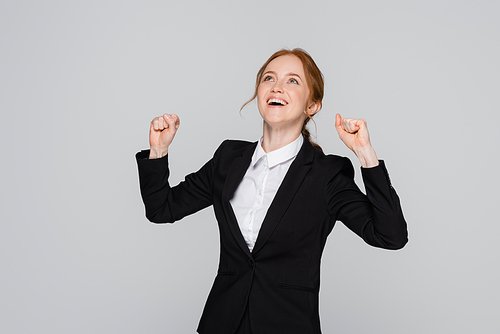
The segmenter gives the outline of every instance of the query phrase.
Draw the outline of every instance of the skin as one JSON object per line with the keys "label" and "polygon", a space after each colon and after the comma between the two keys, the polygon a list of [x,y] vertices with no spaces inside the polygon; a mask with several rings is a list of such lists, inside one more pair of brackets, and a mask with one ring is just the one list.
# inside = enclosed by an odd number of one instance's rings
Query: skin
{"label": "skin", "polygon": [[366,121],[364,119],[342,118],[340,114],[336,114],[336,121],[335,126],[339,136],[346,146],[353,151],[359,160],[362,167],[367,168],[378,166],[378,158],[375,151],[371,145]]}
{"label": "skin", "polygon": [[[258,108],[263,120],[263,137],[262,146],[265,152],[269,152],[280,148],[294,141],[301,134],[302,126],[308,114],[312,116],[321,108],[321,102],[309,102],[310,89],[307,85],[306,78],[302,63],[296,56],[290,55],[286,55],[277,58],[270,62],[266,68],[258,89],[257,100]],[[269,105],[268,101],[273,98],[285,101],[286,105]]]}
{"label": "skin", "polygon": [[150,126],[150,133],[149,137],[150,147],[150,153],[149,158],[152,159],[160,158],[168,154],[168,148],[172,142],[175,135],[180,125],[180,120],[178,116],[174,114],[165,114],[162,116],[160,116],[153,119]]}
{"label": "skin", "polygon": [[[301,133],[302,125],[308,114],[312,116],[321,109],[321,102],[309,102],[310,91],[305,78],[305,73],[300,59],[292,55],[287,55],[276,58],[269,63],[264,72],[263,79],[259,85],[257,99],[258,108],[263,120],[263,136],[262,147],[266,153],[280,148],[294,141]],[[348,148],[352,150],[358,158],[362,167],[367,168],[378,166],[378,158],[370,142],[366,121],[362,119],[343,118],[337,113],[335,127],[340,138]],[[174,114],[165,114],[153,119],[151,123],[149,139],[150,143],[150,159],[160,158],[166,155],[180,124],[180,118]],[[274,106],[267,102],[273,98],[283,101],[285,105]]]}

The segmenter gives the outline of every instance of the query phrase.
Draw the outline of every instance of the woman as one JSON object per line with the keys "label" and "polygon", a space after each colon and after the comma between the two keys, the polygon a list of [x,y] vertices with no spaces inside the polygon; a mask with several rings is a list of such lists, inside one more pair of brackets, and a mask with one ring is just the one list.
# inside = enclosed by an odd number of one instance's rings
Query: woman
{"label": "woman", "polygon": [[142,195],[148,220],[158,223],[173,222],[212,204],[220,231],[220,261],[217,275],[205,306],[198,330],[200,334],[271,333],[302,334],[321,333],[318,300],[321,256],[327,237],[338,219],[372,246],[398,250],[407,243],[407,229],[397,195],[391,185],[383,161],[379,161],[370,143],[366,122],[358,119],[346,119],[337,114],[335,127],[341,139],[356,155],[360,161],[367,195],[362,194],[353,181],[354,172],[350,159],[323,154],[318,145],[310,142],[306,124],[320,110],[323,96],[323,77],[310,55],[300,49],[278,51],[270,57],[257,74],[255,97],[263,122],[263,135],[259,142],[251,142],[228,140],[222,143],[213,156],[199,171],[186,176],[185,181],[174,187],[168,185],[168,149],[180,124],[178,116],[166,114],[153,120],[150,129],[150,149],[137,154]]}

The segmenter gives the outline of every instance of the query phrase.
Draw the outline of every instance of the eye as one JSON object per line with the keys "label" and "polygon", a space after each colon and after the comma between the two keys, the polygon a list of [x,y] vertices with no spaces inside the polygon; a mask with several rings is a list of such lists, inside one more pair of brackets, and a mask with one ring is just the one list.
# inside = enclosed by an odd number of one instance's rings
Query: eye
{"label": "eye", "polygon": [[264,81],[271,81],[274,79],[272,77],[268,75],[269,76],[265,76],[263,80]]}
{"label": "eye", "polygon": [[290,78],[289,81],[289,83],[298,84],[299,84],[297,80],[293,78]]}

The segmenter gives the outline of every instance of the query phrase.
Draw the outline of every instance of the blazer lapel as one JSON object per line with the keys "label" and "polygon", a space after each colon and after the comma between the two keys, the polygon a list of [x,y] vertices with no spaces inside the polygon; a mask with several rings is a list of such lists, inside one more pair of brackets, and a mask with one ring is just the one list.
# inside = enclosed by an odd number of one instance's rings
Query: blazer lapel
{"label": "blazer lapel", "polygon": [[236,157],[228,170],[227,175],[222,192],[222,204],[228,225],[237,242],[244,252],[251,258],[252,258],[251,254],[241,232],[235,215],[230,202],[229,202],[251,163],[251,159],[256,147],[257,142],[242,149],[241,155]]}
{"label": "blazer lapel", "polygon": [[282,217],[288,208],[300,186],[305,177],[311,168],[311,164],[313,160],[314,149],[306,138],[296,158],[291,165],[276,194],[266,214],[260,230],[252,253],[255,254],[259,251],[269,238],[279,223]]}

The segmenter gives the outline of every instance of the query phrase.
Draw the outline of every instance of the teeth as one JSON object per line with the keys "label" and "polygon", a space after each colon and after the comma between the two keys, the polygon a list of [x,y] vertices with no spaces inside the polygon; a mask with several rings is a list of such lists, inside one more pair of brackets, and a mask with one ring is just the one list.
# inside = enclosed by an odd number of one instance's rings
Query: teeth
{"label": "teeth", "polygon": [[269,101],[268,99],[268,104],[277,103],[278,103],[284,106],[285,104],[286,106],[286,102],[282,100],[278,99],[270,99]]}

